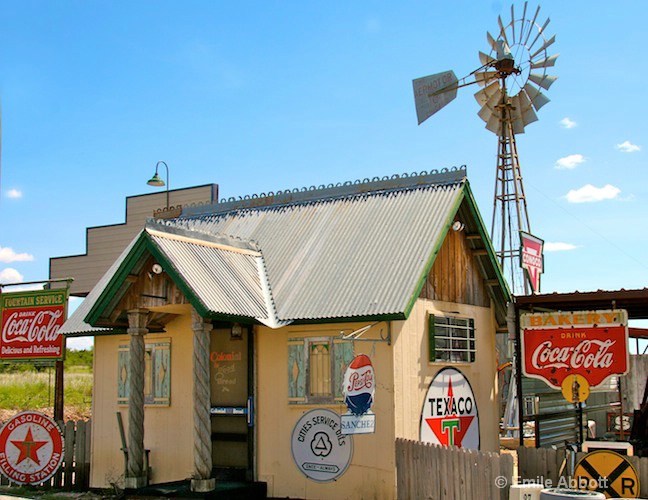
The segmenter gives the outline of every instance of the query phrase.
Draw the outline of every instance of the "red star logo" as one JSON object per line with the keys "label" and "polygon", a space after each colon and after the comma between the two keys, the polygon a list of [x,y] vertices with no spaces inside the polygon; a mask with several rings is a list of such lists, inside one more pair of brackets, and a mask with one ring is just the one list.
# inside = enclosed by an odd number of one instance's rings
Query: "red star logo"
{"label": "red star logo", "polygon": [[[462,441],[470,426],[474,416],[458,416],[456,412],[449,415],[445,415],[441,417],[431,418],[425,420],[441,444],[447,446],[453,446],[462,447]],[[448,381],[448,397],[449,399],[448,408],[454,407],[453,400],[453,392],[451,378]]]}
{"label": "red star logo", "polygon": [[31,427],[27,427],[29,428],[23,441],[11,441],[11,443],[19,449],[20,453],[16,464],[16,466],[28,458],[40,466],[40,463],[37,452],[40,448],[47,444],[47,441],[34,441],[32,434]]}

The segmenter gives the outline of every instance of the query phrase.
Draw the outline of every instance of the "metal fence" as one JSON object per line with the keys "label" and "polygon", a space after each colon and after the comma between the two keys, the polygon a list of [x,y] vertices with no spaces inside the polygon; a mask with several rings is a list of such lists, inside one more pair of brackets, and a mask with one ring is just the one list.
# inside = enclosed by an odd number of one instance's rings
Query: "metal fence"
{"label": "metal fence", "polygon": [[[79,421],[57,422],[64,436],[64,457],[60,468],[50,479],[36,486],[46,489],[54,488],[68,490],[87,490],[89,486],[91,420]],[[0,474],[0,485],[7,486],[15,485]]]}
{"label": "metal fence", "polygon": [[508,500],[509,489],[513,476],[513,459],[512,455],[438,446],[399,438],[396,442],[397,499],[427,499],[452,500],[482,498]]}

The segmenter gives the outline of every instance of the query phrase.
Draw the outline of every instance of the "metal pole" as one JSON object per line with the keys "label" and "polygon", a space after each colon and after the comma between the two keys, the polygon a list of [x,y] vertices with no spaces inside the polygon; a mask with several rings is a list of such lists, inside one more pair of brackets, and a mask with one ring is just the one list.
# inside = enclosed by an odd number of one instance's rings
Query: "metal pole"
{"label": "metal pole", "polygon": [[519,312],[517,304],[515,302],[515,337],[516,375],[516,384],[518,404],[518,422],[520,446],[524,446],[524,415],[523,400],[522,377],[522,366],[521,357],[522,355],[521,348],[520,327]]}

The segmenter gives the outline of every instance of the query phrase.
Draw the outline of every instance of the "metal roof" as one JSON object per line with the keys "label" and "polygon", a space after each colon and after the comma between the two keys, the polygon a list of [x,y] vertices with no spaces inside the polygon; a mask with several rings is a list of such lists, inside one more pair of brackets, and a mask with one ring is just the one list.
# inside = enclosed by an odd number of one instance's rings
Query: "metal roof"
{"label": "metal roof", "polygon": [[275,205],[242,208],[232,205],[225,210],[166,221],[165,225],[213,234],[224,234],[255,242],[265,258],[268,280],[276,303],[278,319],[286,321],[321,320],[340,318],[386,316],[405,316],[418,282],[425,276],[432,254],[450,225],[461,200],[465,180],[462,176],[449,181],[434,183],[409,182],[407,187],[382,188],[374,191],[356,189],[355,193],[328,192],[329,197],[316,197]]}
{"label": "metal roof", "polygon": [[406,175],[306,190],[272,193],[259,197],[248,197],[199,208],[176,219],[152,221],[117,261],[62,329],[67,334],[92,333],[92,329],[85,321],[101,324],[96,318],[107,318],[129,285],[124,277],[142,265],[145,252],[152,253],[172,269],[174,281],[181,282],[189,299],[198,310],[211,317],[227,316],[253,319],[275,328],[293,322],[331,321],[342,319],[406,319],[418,295],[448,230],[458,215],[471,231],[470,243],[496,305],[496,317],[503,322],[508,290],[499,270],[465,177],[465,168],[451,171]]}

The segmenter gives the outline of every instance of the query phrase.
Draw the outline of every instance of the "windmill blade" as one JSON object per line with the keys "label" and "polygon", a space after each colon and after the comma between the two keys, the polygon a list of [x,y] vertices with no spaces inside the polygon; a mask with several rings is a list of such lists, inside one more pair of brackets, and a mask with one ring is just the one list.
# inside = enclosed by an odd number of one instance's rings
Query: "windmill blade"
{"label": "windmill blade", "polygon": [[491,82],[498,77],[498,71],[481,71],[474,74],[476,82],[483,87]]}
{"label": "windmill blade", "polygon": [[539,37],[543,34],[546,29],[546,28],[550,22],[550,18],[547,18],[547,19],[542,27],[540,28],[539,29],[537,34],[533,41],[528,47],[529,51],[534,46]]}
{"label": "windmill blade", "polygon": [[530,59],[533,60],[538,54],[544,50],[545,50],[555,42],[556,38],[556,36],[555,35],[550,38],[550,39],[545,41],[541,47],[539,47],[537,51],[530,55]]}
{"label": "windmill blade", "polygon": [[495,38],[488,32],[487,33],[487,40],[493,51],[497,50],[497,46]]}
{"label": "windmill blade", "polygon": [[524,32],[526,20],[526,14],[528,3],[529,2],[525,1],[524,4],[522,17],[520,21],[520,33],[519,35],[520,43],[524,35]]}
{"label": "windmill blade", "polygon": [[528,83],[524,85],[524,90],[531,101],[534,108],[537,111],[551,100],[541,93],[540,90]]}
{"label": "windmill blade", "polygon": [[475,93],[474,95],[477,101],[480,106],[484,106],[490,99],[494,95],[501,94],[501,90],[496,81],[487,86],[483,89]]}
{"label": "windmill blade", "polygon": [[527,95],[525,91],[520,91],[517,95],[523,122],[525,126],[538,120],[537,115],[533,109],[532,103]]}
{"label": "windmill blade", "polygon": [[510,23],[512,35],[512,41],[513,45],[514,45],[516,41],[515,28],[515,21],[514,8],[514,4],[511,4],[511,23]]}
{"label": "windmill blade", "polygon": [[532,21],[530,23],[530,27],[523,45],[525,45],[529,47],[529,48],[531,47],[527,45],[531,34],[533,30],[532,29],[536,22],[537,17],[539,14],[540,10],[540,6],[538,6]]}
{"label": "windmill blade", "polygon": [[[486,123],[485,128],[490,131],[498,135],[502,133],[502,124],[501,120],[499,116],[495,114],[493,114]],[[509,135],[504,130],[504,136]]]}
{"label": "windmill blade", "polygon": [[524,133],[524,129],[523,116],[521,112],[521,108],[519,96],[517,95],[511,98],[510,118],[513,131],[515,134],[519,134]]}
{"label": "windmill blade", "polygon": [[548,90],[552,84],[556,81],[558,77],[556,76],[540,74],[530,73],[528,79],[529,80],[546,90]]}
{"label": "windmill blade", "polygon": [[418,121],[419,125],[428,118],[450,103],[457,95],[458,79],[452,70],[413,80],[413,88]]}
{"label": "windmill blade", "polygon": [[482,106],[478,114],[481,119],[487,122],[493,114],[499,117],[501,113],[497,107],[501,103],[503,94],[501,90],[498,84],[495,91],[488,100]]}
{"label": "windmill blade", "polygon": [[502,22],[501,16],[498,16],[498,22],[500,29],[500,36],[497,38],[502,38],[509,46],[511,45],[508,40],[506,32]]}
{"label": "windmill blade", "polygon": [[[496,59],[495,59],[488,55],[480,51],[479,54],[479,58],[482,65],[483,66],[489,66],[496,62]],[[497,50],[497,44],[495,41],[495,46],[492,50]]]}
{"label": "windmill blade", "polygon": [[539,61],[532,63],[530,67],[532,69],[544,68],[548,67],[552,67],[554,66],[556,61],[559,56],[559,54],[555,54]]}

